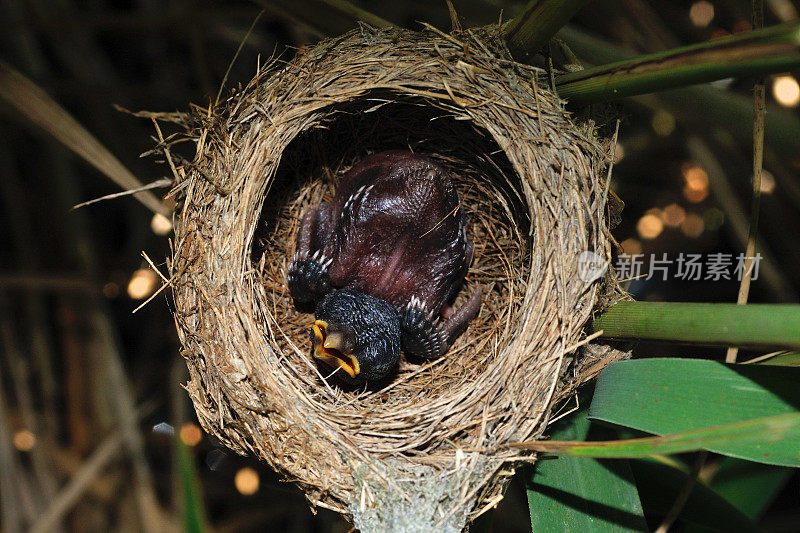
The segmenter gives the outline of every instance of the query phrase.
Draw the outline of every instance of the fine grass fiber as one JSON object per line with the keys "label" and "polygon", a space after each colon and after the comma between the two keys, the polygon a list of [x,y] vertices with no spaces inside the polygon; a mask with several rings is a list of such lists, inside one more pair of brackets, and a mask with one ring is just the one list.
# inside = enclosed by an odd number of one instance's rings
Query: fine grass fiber
{"label": "fine grass fiber", "polygon": [[[364,27],[299,52],[291,62],[266,64],[251,82],[211,109],[197,110],[181,118],[187,136],[197,144],[196,157],[177,171],[174,253],[170,265],[178,330],[191,377],[187,387],[203,427],[236,451],[257,455],[300,487],[312,503],[351,516],[360,531],[462,530],[468,520],[499,501],[504,484],[520,461],[536,458],[507,444],[541,437],[554,407],[580,384],[626,354],[608,346],[584,342],[585,326],[595,310],[622,297],[611,274],[582,280],[580,254],[589,251],[610,261],[606,172],[609,145],[599,142],[591,124],[575,122],[549,90],[545,72],[513,62],[495,27],[445,34],[431,28],[418,32]],[[292,255],[299,218],[307,207],[331,197],[342,174],[365,155],[388,149],[406,149],[432,156],[449,169],[462,199],[476,253],[459,300],[481,286],[484,296],[480,313],[446,356],[432,361],[402,360],[397,373],[382,383],[356,388],[341,386],[309,357],[311,314],[293,308],[284,273]]]}

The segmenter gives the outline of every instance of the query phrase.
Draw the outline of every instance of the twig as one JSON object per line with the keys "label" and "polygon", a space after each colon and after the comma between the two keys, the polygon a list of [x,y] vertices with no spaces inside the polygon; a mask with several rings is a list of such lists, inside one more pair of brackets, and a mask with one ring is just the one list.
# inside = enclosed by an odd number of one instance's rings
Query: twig
{"label": "twig", "polygon": [[611,160],[608,167],[606,177],[606,181],[603,194],[603,205],[607,205],[608,197],[612,176],[614,166],[616,157],[616,151],[618,143],[618,136],[620,123],[620,119],[617,119],[613,139],[613,145],[611,157]]}
{"label": "twig", "polygon": [[145,252],[143,250],[142,254],[145,259],[149,265],[159,276],[162,279],[163,283],[154,293],[141,304],[136,308],[132,312],[132,314],[137,312],[144,307],[154,299],[162,292],[171,285],[173,279],[169,279],[164,276]]}
{"label": "twig", "polygon": [[[451,216],[454,216],[456,212],[460,209],[464,202],[463,198],[457,206],[446,215],[440,220],[430,229],[421,235],[420,235],[419,239],[423,238],[440,226],[445,220]],[[470,188],[464,196],[468,195],[471,190]]]}
{"label": "twig", "polygon": [[78,209],[92,204],[138,193],[156,188],[169,186],[173,184],[173,179],[164,178],[143,186],[137,189],[127,190],[107,195],[84,202],[83,202],[72,207],[72,210]]}
{"label": "twig", "polygon": [[505,26],[503,35],[512,53],[521,60],[533,55],[541,50],[564,24],[585,4],[587,0],[530,0],[523,11]]}
{"label": "twig", "polygon": [[757,29],[724,38],[677,48],[557,76],[560,95],[571,102],[587,103],[655,92],[732,77],[763,75],[791,70],[800,65],[800,57],[796,52],[800,39],[800,22],[795,21],[763,29]]}
{"label": "twig", "polygon": [[[748,231],[746,222],[742,219],[741,214],[745,210],[729,182],[718,158],[709,145],[706,140],[697,135],[692,134],[687,137],[687,147],[691,158],[699,162],[708,174],[710,188],[725,215],[725,220],[731,222],[727,226],[736,240],[746,246]],[[759,276],[763,278],[776,301],[790,302],[796,299],[796,292],[776,266],[778,265],[777,256],[766,243],[761,243],[759,251],[762,257],[759,267]]]}
{"label": "twig", "polygon": [[[737,299],[737,304],[747,304],[752,277],[753,259],[755,255],[760,206],[764,145],[765,119],[765,88],[764,79],[760,78],[755,84],[753,100],[754,119],[753,128],[753,164],[751,213],[746,247],[744,268]],[[754,30],[763,27],[764,15],[764,9],[763,0],[752,0],[752,21]],[[738,347],[733,346],[728,348],[726,355],[726,362],[735,364],[738,353]]]}
{"label": "twig", "polygon": [[604,330],[599,330],[594,332],[586,337],[580,341],[569,346],[565,350],[566,353],[570,353],[578,348],[587,344],[596,338],[600,337],[604,334]]}
{"label": "twig", "polygon": [[759,304],[739,305],[731,303],[647,302],[621,301],[606,309],[592,320],[591,331],[604,330],[604,337],[618,339],[644,339],[728,346],[732,345],[758,347],[773,346],[780,348],[800,348],[800,330],[796,327],[800,320],[800,305],[772,304]]}

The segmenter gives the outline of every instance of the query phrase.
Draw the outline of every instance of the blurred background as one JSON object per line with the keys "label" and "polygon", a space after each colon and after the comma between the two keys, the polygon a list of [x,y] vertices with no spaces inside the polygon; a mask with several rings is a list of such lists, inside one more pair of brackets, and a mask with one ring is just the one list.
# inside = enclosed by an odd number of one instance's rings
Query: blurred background
{"label": "blurred background", "polygon": [[[169,255],[170,221],[127,196],[72,210],[76,204],[119,191],[115,184],[28,122],[9,105],[0,105],[0,518],[1,531],[150,531],[183,529],[186,503],[199,493],[209,522],[217,531],[257,531],[267,527],[293,531],[345,532],[351,526],[325,509],[310,510],[301,494],[262,465],[222,448],[200,430],[181,384],[187,377],[171,316],[169,291],[155,295],[163,282],[142,253],[166,276],[165,258]],[[145,184],[170,176],[167,165],[153,157],[140,157],[156,144],[153,122],[118,110],[178,111],[213,101],[238,47],[263,9],[227,78],[226,90],[247,82],[268,57],[291,58],[295,50],[354,27],[353,20],[318,0],[231,1],[191,0],[7,0],[0,3],[0,59],[35,82],[91,132]],[[679,254],[743,253],[751,194],[752,120],[750,91],[754,80],[742,79],[628,99],[595,111],[606,127],[621,117],[612,188],[625,205],[614,236],[625,254],[676,260]],[[589,2],[560,35],[586,66],[750,30],[750,3],[740,0],[608,0]],[[767,78],[768,112],[759,242],[762,259],[749,299],[753,302],[797,302],[800,291],[800,71]],[[680,280],[673,265],[668,276],[632,279],[628,290],[639,300],[736,302],[738,281]],[[452,21],[445,1],[414,0],[395,2],[361,0],[356,5],[396,24],[419,30],[422,21],[448,31]],[[796,531],[800,520],[800,479],[795,472],[762,515],[759,524],[769,531]],[[512,19],[525,2],[500,0],[452,0],[463,28]],[[492,518],[494,531],[530,531],[523,485],[516,481]],[[766,25],[798,18],[798,1],[768,0]],[[697,355],[698,348],[641,344],[634,351],[651,355]],[[723,359],[723,351],[708,350],[703,355]]]}

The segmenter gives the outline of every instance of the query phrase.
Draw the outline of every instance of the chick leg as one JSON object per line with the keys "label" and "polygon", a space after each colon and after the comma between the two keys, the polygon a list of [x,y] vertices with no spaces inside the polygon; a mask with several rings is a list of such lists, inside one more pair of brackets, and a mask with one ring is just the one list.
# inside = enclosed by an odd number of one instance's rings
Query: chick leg
{"label": "chick leg", "polygon": [[406,352],[427,359],[439,357],[445,354],[453,343],[466,329],[470,320],[476,316],[480,308],[482,291],[478,288],[463,305],[456,310],[448,320],[442,321],[436,320],[430,313],[426,313],[424,307],[412,304],[404,308],[401,312],[401,324],[403,348]]}
{"label": "chick leg", "polygon": [[322,253],[319,235],[320,224],[321,212],[327,213],[327,204],[323,203],[318,207],[312,208],[302,216],[296,242],[296,250],[292,261],[287,270],[287,282],[290,292],[295,304],[305,304],[317,302],[331,290],[330,281],[327,270],[332,260]]}
{"label": "chick leg", "polygon": [[465,303],[461,305],[448,320],[444,321],[441,327],[448,340],[448,347],[466,330],[469,323],[479,312],[481,304],[482,291],[479,287],[472,294]]}

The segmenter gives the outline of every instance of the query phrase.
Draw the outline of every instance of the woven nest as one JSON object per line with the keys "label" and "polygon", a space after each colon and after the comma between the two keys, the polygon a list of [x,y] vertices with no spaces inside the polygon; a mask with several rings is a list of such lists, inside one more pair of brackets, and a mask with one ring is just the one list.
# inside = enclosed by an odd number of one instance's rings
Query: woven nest
{"label": "woven nest", "polygon": [[[171,269],[178,329],[191,375],[187,387],[203,427],[233,449],[258,456],[300,486],[312,503],[351,516],[361,531],[461,530],[470,518],[499,501],[504,484],[517,462],[534,458],[507,444],[541,437],[556,403],[622,353],[605,346],[583,343],[585,324],[600,300],[617,297],[616,286],[607,276],[584,282],[579,256],[587,250],[610,259],[605,205],[607,148],[599,144],[590,125],[576,124],[549,91],[543,71],[512,62],[494,27],[450,35],[430,29],[420,32],[363,28],[302,51],[289,63],[272,63],[219,107],[185,117],[184,125],[197,146],[196,156],[174,190],[179,200]],[[285,281],[285,270],[292,255],[300,214],[309,206],[331,197],[340,176],[363,156],[386,149],[408,149],[428,155],[449,168],[463,201],[476,254],[460,298],[480,285],[484,294],[481,312],[445,357],[430,362],[402,361],[395,377],[380,387],[343,388],[326,378],[310,357],[309,328],[313,318],[294,309]]]}

